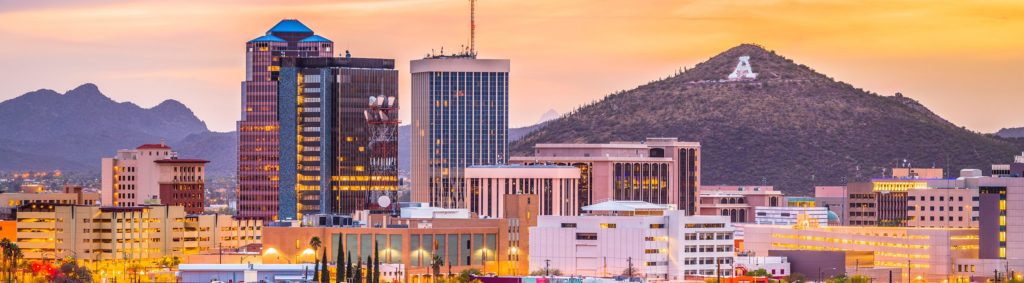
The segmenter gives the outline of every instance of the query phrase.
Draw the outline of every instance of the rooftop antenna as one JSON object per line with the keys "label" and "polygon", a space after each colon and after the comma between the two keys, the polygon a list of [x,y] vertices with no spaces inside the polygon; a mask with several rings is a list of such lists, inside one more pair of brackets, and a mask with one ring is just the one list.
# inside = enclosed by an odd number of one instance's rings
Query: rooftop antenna
{"label": "rooftop antenna", "polygon": [[470,50],[470,54],[475,55],[476,55],[475,48],[475,4],[476,0],[469,0],[469,1],[471,5],[471,23],[470,21],[471,27]]}

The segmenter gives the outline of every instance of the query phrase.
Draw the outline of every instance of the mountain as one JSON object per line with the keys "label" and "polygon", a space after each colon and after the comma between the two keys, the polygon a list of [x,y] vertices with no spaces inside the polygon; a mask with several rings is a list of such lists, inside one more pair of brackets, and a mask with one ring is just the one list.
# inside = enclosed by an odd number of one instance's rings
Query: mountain
{"label": "mountain", "polygon": [[[167,100],[151,108],[143,108],[129,102],[116,102],[101,93],[95,84],[85,84],[62,94],[48,89],[37,90],[0,103],[0,138],[0,170],[51,170],[56,169],[81,172],[99,172],[100,158],[107,156],[113,156],[118,149],[134,148],[145,143],[157,143],[163,140],[176,149],[182,156],[208,159],[212,161],[211,167],[229,166],[232,173],[235,165],[233,154],[230,160],[222,160],[221,156],[236,150],[235,142],[227,143],[229,138],[210,132],[204,122],[197,118],[189,108],[176,100]],[[211,174],[217,174],[222,171],[210,170]],[[212,147],[200,150],[207,145]]]}
{"label": "mountain", "polygon": [[539,124],[556,119],[560,117],[559,113],[553,109],[549,109],[548,111],[543,114],[542,115],[538,121],[537,124]]}
{"label": "mountain", "polygon": [[1004,128],[995,133],[995,135],[1006,138],[1024,138],[1024,127],[1019,127],[1017,128]]}
{"label": "mountain", "polygon": [[[833,79],[757,45],[745,44],[730,49],[680,73],[625,91],[615,93],[566,115],[527,135],[511,145],[512,155],[531,155],[534,143],[636,141],[649,137],[676,137],[686,141],[699,141],[702,145],[703,184],[760,184],[764,181],[791,194],[813,194],[813,185],[834,185],[881,176],[884,169],[893,167],[899,160],[906,159],[913,164],[946,168],[949,176],[956,176],[961,168],[989,169],[989,164],[1006,161],[1024,147],[1024,142],[976,133],[955,125],[933,113],[917,101],[903,95],[881,96]],[[737,66],[741,56],[748,56],[756,79],[732,80],[726,79]]]}

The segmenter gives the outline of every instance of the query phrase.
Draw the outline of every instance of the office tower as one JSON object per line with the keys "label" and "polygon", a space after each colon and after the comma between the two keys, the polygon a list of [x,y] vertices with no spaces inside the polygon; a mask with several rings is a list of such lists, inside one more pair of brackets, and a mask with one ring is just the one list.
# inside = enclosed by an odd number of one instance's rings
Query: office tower
{"label": "office tower", "polygon": [[435,206],[452,208],[464,206],[463,194],[465,189],[463,171],[466,166],[504,164],[507,158],[508,100],[508,82],[510,61],[502,59],[477,59],[474,51],[469,51],[456,55],[433,55],[411,62],[412,84],[412,163],[413,201],[430,203]]}
{"label": "office tower", "polygon": [[672,205],[680,210],[685,210],[687,215],[696,215],[700,210],[698,201],[700,186],[700,144],[696,142],[686,142],[673,138],[649,138],[641,142],[616,142],[605,144],[536,144],[534,156],[517,156],[510,159],[510,163],[523,164],[541,164],[574,166],[581,169],[579,200],[579,207],[612,200],[637,200],[660,204]]}
{"label": "office tower", "polygon": [[238,151],[238,216],[243,217],[251,217],[268,219],[278,216],[279,185],[279,132],[278,111],[278,81],[280,74],[281,59],[292,57],[331,57],[333,53],[333,42],[316,34],[296,19],[285,19],[274,26],[265,34],[246,43],[246,77],[242,84],[242,100],[241,119],[237,125],[239,138]]}
{"label": "office tower", "polygon": [[202,213],[204,208],[205,176],[204,167],[209,161],[198,159],[179,159],[168,145],[162,144],[145,144],[134,149],[118,150],[116,157],[102,158],[101,179],[101,202],[104,206],[127,207],[158,204],[183,206],[186,213]]}
{"label": "office tower", "polygon": [[346,50],[346,57],[330,58],[282,58],[278,83],[280,142],[280,206],[278,215],[280,219],[300,219],[305,214],[348,214],[356,210],[397,213],[397,180],[398,74],[392,59],[351,58]]}

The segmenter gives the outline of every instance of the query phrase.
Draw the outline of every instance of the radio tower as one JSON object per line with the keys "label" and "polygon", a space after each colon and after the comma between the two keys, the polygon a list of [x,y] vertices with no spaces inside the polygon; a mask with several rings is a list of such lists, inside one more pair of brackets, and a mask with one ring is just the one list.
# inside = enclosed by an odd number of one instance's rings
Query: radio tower
{"label": "radio tower", "polygon": [[398,185],[398,162],[397,158],[398,148],[398,109],[397,96],[369,96],[368,107],[364,112],[368,125],[369,159],[370,187],[367,198],[370,210],[382,213],[398,214],[398,199],[397,195]]}
{"label": "radio tower", "polygon": [[471,19],[470,23],[471,27],[470,50],[470,55],[474,56],[475,57],[476,56],[475,47],[475,4],[476,0],[469,0],[469,1],[471,5]]}

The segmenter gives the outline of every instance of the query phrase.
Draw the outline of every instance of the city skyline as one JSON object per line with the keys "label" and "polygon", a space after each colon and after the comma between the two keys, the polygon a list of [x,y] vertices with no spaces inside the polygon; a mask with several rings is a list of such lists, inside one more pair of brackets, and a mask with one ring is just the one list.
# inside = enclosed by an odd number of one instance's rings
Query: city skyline
{"label": "city skyline", "polygon": [[[1014,120],[1012,106],[1024,100],[1008,82],[1020,79],[1015,67],[1024,61],[1019,31],[1024,22],[1024,5],[1004,1],[967,6],[906,2],[887,2],[883,4],[762,2],[740,4],[656,2],[640,8],[613,1],[589,2],[525,2],[485,1],[477,4],[477,50],[486,58],[509,58],[515,61],[510,79],[510,127],[533,124],[548,108],[563,113],[607,94],[660,78],[740,43],[754,42],[788,55],[838,79],[884,95],[903,92],[952,122],[983,133],[1006,127],[1024,126],[1024,121]],[[88,82],[96,83],[114,99],[151,107],[167,98],[184,102],[215,131],[233,130],[240,103],[237,93],[244,64],[238,44],[283,18],[299,18],[312,28],[337,42],[337,54],[348,48],[357,57],[395,58],[400,78],[400,101],[409,101],[409,62],[443,46],[449,52],[468,42],[468,3],[464,1],[406,1],[323,3],[299,5],[271,1],[247,4],[191,2],[171,4],[110,1],[84,1],[61,6],[44,3],[4,3],[0,11],[10,24],[0,28],[0,34],[13,41],[33,43],[0,47],[0,53],[11,57],[0,66],[18,70],[0,90],[0,98],[5,100],[35,89],[48,88],[60,91]],[[529,102],[552,97],[544,107],[532,107]],[[402,108],[402,122],[411,121],[408,107]],[[961,109],[990,109],[985,116]],[[229,5],[236,12],[226,16],[218,12]],[[806,18],[803,14],[820,15],[830,21]],[[38,76],[41,70],[62,74],[58,76]],[[369,34],[384,34],[373,40],[365,39]],[[432,21],[429,27],[414,23]]]}

